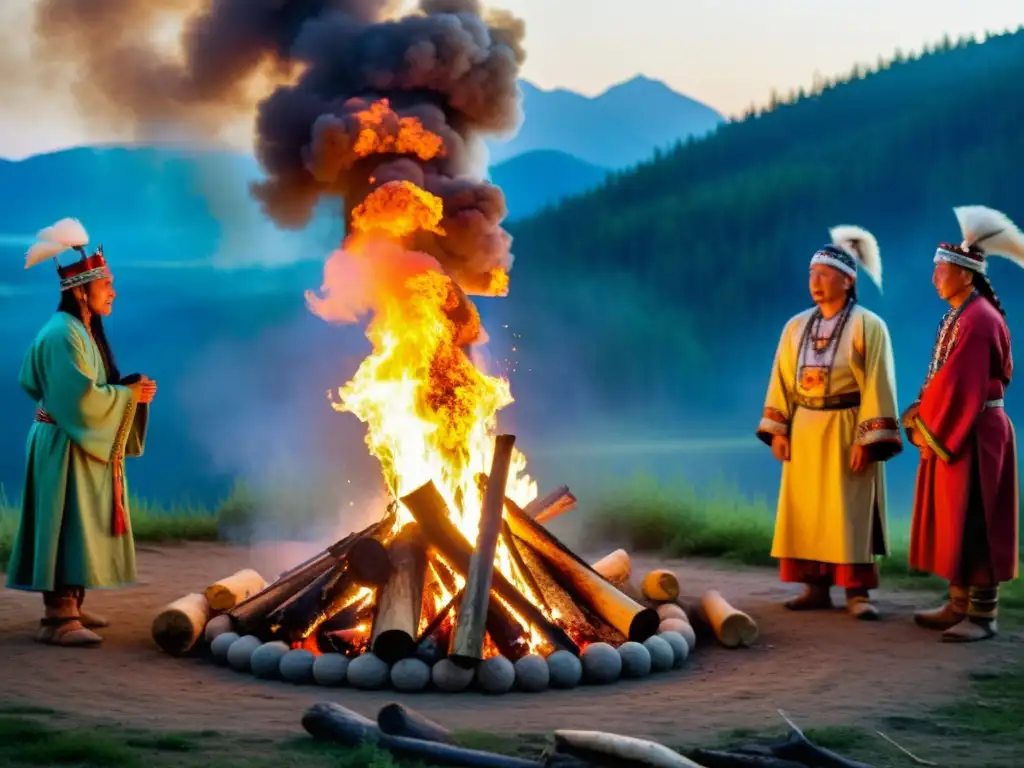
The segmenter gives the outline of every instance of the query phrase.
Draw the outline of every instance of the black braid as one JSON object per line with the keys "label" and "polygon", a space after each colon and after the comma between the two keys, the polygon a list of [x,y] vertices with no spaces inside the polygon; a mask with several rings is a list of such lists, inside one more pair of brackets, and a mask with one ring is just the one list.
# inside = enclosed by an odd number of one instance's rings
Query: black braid
{"label": "black braid", "polygon": [[847,291],[847,297],[849,301],[856,303],[858,299],[857,291],[855,282],[851,282],[851,286]]}
{"label": "black braid", "polygon": [[1004,318],[1006,318],[1006,313],[998,298],[995,293],[991,282],[987,275],[976,273],[974,277],[974,286],[980,295],[989,301]]}

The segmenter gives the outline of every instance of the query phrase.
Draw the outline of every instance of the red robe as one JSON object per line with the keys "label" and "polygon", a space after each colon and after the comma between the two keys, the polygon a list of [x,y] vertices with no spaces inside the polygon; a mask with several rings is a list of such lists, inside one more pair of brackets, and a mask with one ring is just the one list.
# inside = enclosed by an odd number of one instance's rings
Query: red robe
{"label": "red robe", "polygon": [[1002,316],[989,301],[979,296],[969,303],[948,333],[950,348],[946,360],[925,385],[919,402],[910,407],[903,420],[909,435],[916,431],[934,451],[930,458],[922,458],[917,473],[909,560],[911,568],[935,574],[959,586],[991,586],[1016,578],[1018,570],[1018,486],[1014,430],[1004,408],[985,403],[1001,399],[1012,376],[1012,360],[1009,330]]}

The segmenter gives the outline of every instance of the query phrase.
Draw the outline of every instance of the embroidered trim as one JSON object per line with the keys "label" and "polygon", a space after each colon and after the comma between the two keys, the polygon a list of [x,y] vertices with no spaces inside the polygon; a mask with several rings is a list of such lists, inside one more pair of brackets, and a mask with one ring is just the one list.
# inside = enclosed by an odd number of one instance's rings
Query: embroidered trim
{"label": "embroidered trim", "polygon": [[928,445],[932,450],[943,462],[948,463],[953,459],[951,454],[925,425],[923,421],[919,415],[914,415],[913,427],[920,432]]}
{"label": "embroidered trim", "polygon": [[134,418],[137,406],[134,396],[129,389],[129,402],[116,433],[110,461],[123,460],[125,456],[125,452],[127,440]]}
{"label": "embroidered trim", "polygon": [[856,444],[865,445],[880,442],[891,442],[902,443],[899,429],[899,425],[895,419],[886,417],[880,417],[861,422],[857,427]]}
{"label": "embroidered trim", "polygon": [[811,260],[811,265],[819,264],[831,267],[840,271],[851,278],[856,278],[857,274],[856,263],[851,261],[852,265],[841,260],[831,253],[824,251],[819,251],[814,254]]}
{"label": "embroidered trim", "polygon": [[60,282],[61,290],[67,290],[90,282],[99,279],[110,276],[110,271],[108,267],[102,266],[65,279]]}
{"label": "embroidered trim", "polygon": [[916,400],[911,403],[903,413],[901,417],[901,423],[904,428],[910,430],[914,428],[914,419],[917,415],[921,404],[921,400]]}
{"label": "embroidered trim", "polygon": [[[760,436],[771,435],[787,436],[789,431],[788,425],[789,421],[786,416],[781,410],[769,407],[765,407],[763,411],[763,415],[755,434]],[[770,442],[765,439],[764,442]]]}

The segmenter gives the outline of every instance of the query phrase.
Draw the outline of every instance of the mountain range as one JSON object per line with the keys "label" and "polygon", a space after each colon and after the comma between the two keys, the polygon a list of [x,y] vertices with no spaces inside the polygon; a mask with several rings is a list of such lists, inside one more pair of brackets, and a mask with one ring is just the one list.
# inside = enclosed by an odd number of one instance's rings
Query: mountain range
{"label": "mountain range", "polygon": [[[491,341],[486,351],[493,371],[508,374],[516,402],[502,413],[503,428],[519,433],[540,485],[573,481],[554,472],[576,455],[588,476],[612,476],[627,469],[621,433],[644,434],[646,450],[635,462],[697,477],[726,476],[766,492],[777,484],[777,468],[752,436],[779,332],[786,319],[807,306],[806,270],[811,255],[837,223],[860,224],[882,243],[884,293],[862,280],[860,301],[886,318],[895,345],[899,402],[906,406],[924,375],[937,323],[944,309],[929,282],[935,243],[959,238],[953,205],[990,204],[1024,225],[1024,199],[1013,169],[1024,165],[1024,103],[1017,98],[1024,64],[1024,30],[978,41],[943,42],[910,60],[900,56],[868,73],[858,68],[848,76],[651,155],[645,162],[597,177],[592,173],[580,194],[552,202],[509,223],[516,259],[508,298],[477,302]],[[303,291],[320,285],[322,257],[338,239],[337,215],[327,207],[308,232],[280,232],[263,223],[245,192],[246,165],[236,157],[145,149],[80,150],[0,167],[0,185],[17,191],[0,212],[0,247],[12,265],[0,272],[4,316],[0,341],[0,401],[13,425],[31,419],[31,406],[13,381],[23,349],[56,302],[52,273],[19,270],[25,235],[60,215],[82,215],[115,259],[121,293],[110,330],[124,371],[143,369],[162,383],[150,448],[131,476],[146,495],[210,498],[236,478],[292,472],[348,495],[361,482],[379,480],[354,417],[333,413],[324,394],[348,379],[368,349],[359,327],[329,327],[304,308]],[[750,450],[722,460],[702,453],[649,458],[649,450],[695,436],[749,437]],[[990,270],[1016,339],[1024,312],[1024,272],[1001,259]],[[0,480],[18,488],[23,459],[18,439],[0,444]],[[892,494],[905,500],[915,459],[910,450],[892,462]],[[526,191],[552,182],[530,166],[536,151],[527,149],[518,159]],[[1022,413],[1011,388],[1006,406],[1012,417]]]}

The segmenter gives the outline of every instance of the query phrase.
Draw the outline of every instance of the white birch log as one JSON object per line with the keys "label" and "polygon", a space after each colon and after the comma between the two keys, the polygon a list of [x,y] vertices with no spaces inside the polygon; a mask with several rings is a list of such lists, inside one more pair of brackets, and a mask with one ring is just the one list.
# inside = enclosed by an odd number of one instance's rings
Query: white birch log
{"label": "white birch log", "polygon": [[212,610],[219,613],[233,609],[236,605],[265,589],[267,583],[259,573],[252,569],[243,569],[208,586],[205,591],[205,596]]}

